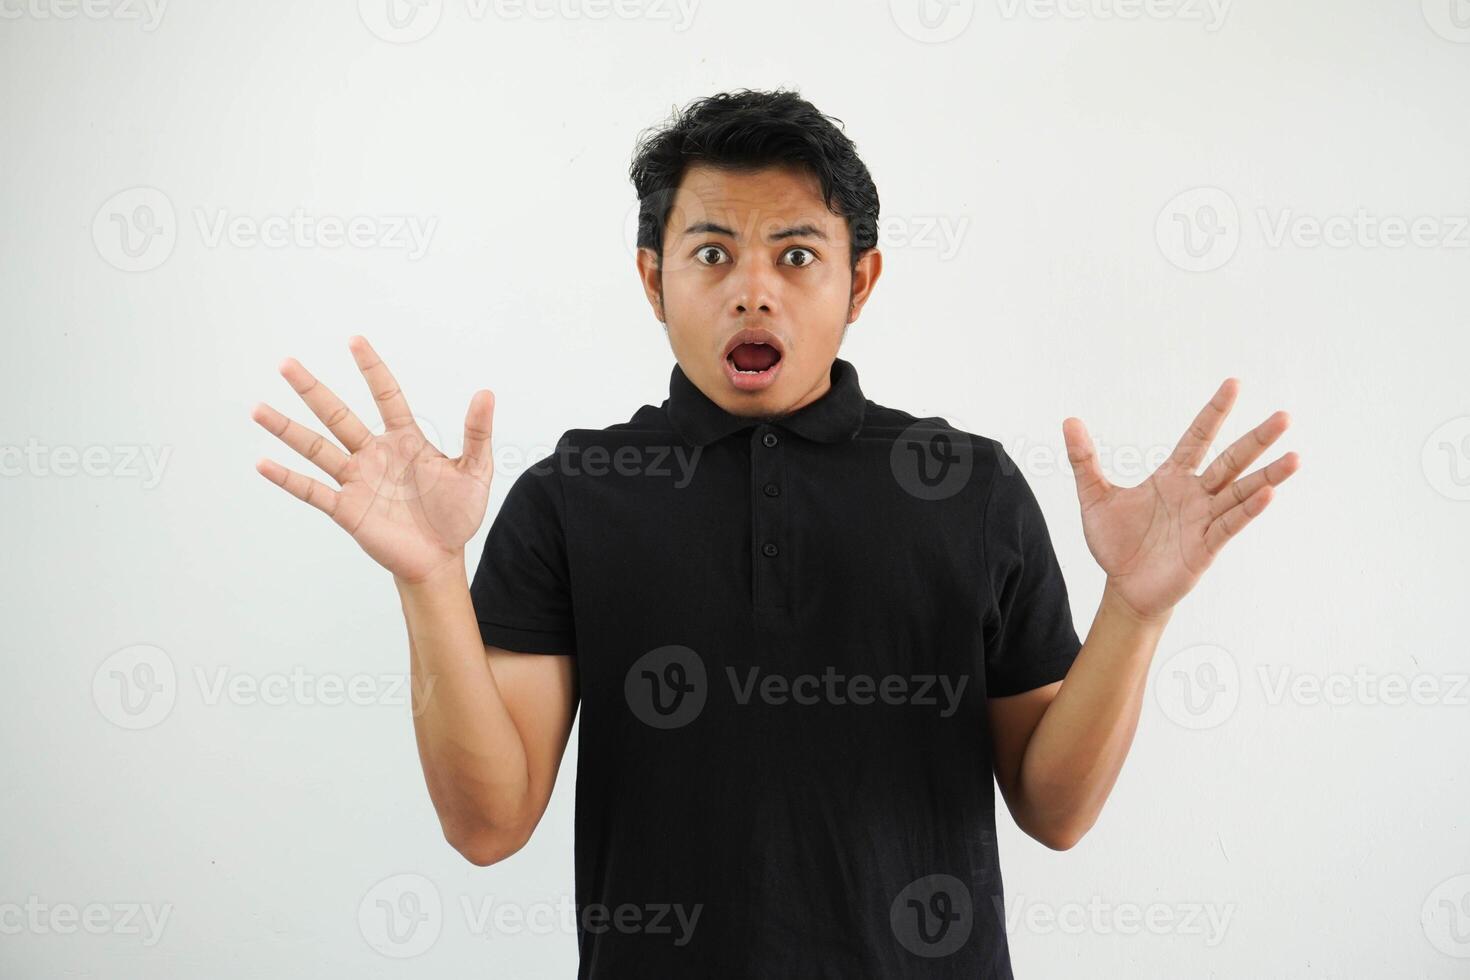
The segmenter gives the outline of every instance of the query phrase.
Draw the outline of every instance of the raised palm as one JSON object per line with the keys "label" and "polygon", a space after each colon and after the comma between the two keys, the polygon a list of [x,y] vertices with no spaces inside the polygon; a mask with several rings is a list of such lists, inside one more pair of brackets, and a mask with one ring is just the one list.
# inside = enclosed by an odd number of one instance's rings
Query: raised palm
{"label": "raised palm", "polygon": [[1289,424],[1287,413],[1279,411],[1220,453],[1203,473],[1196,472],[1239,392],[1237,379],[1227,378],[1182,437],[1168,459],[1139,486],[1123,489],[1106,480],[1083,422],[1075,417],[1063,421],[1063,434],[1078,489],[1085,540],[1116,595],[1141,617],[1162,617],[1192,589],[1224,544],[1264,509],[1278,486],[1300,466],[1296,452],[1288,453],[1240,479],[1240,472],[1276,440]]}
{"label": "raised palm", "polygon": [[490,444],[494,395],[486,389],[475,393],[466,414],[463,456],[451,460],[425,438],[392,374],[363,337],[352,337],[348,345],[378,405],[385,431],[374,435],[341,400],[294,359],[283,361],[279,370],[313,412],[341,443],[341,448],[313,430],[296,423],[262,402],[253,408],[252,418],[339,483],[338,490],[263,457],[255,467],[262,475],[323,512],[346,530],[372,558],[404,581],[419,581],[463,556],[464,545],[478,529],[485,513],[493,468]]}

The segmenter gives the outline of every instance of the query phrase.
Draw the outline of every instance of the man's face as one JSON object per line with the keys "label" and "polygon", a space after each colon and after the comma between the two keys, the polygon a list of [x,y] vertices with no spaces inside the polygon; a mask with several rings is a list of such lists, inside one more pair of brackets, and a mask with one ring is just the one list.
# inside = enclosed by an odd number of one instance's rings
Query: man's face
{"label": "man's face", "polygon": [[829,374],[848,323],[856,320],[881,270],[881,255],[870,248],[852,271],[846,219],[826,209],[816,176],[803,169],[774,168],[742,173],[701,165],[688,168],[675,196],[665,229],[661,278],[652,249],[639,249],[638,270],[655,313],[665,323],[673,353],[689,380],[721,407],[735,414],[771,418],[789,413],[822,396],[829,387]]}

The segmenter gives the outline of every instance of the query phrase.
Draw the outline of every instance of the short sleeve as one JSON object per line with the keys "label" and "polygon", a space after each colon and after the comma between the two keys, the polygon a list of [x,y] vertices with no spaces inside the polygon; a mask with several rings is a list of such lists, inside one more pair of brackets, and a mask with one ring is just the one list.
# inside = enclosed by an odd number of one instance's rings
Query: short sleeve
{"label": "short sleeve", "polygon": [[983,634],[988,697],[1012,696],[1063,679],[1082,646],[1074,626],[1066,585],[1038,501],[1017,465],[999,444],[991,440],[997,463],[983,522],[984,559],[992,594]]}
{"label": "short sleeve", "polygon": [[521,472],[511,486],[490,528],[469,590],[483,642],[509,651],[546,654],[574,654],[575,640],[565,535],[564,504],[557,469],[545,459]]}

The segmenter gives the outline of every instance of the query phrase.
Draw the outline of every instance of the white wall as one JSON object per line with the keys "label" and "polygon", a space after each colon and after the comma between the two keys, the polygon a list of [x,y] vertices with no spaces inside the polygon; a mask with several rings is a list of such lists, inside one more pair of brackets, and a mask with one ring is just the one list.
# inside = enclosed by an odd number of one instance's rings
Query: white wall
{"label": "white wall", "polygon": [[[1083,541],[1059,424],[1076,413],[1107,450],[1167,450],[1224,376],[1244,383],[1218,449],[1281,407],[1295,422],[1269,458],[1295,448],[1304,466],[1177,611],[1160,650],[1134,750],[1098,827],[1070,853],[1046,852],[1000,817],[1018,977],[1454,977],[1470,971],[1465,597],[1470,478],[1467,312],[1470,7],[1463,2],[1149,0],[952,0],[924,28],[910,2],[628,1],[629,19],[569,0],[487,8],[481,0],[429,0],[402,29],[390,28],[382,1],[169,4],[158,17],[115,0],[0,0],[0,282],[5,628],[0,720],[6,771],[0,808],[0,975],[22,977],[572,976],[576,953],[570,928],[514,924],[570,901],[573,752],[536,839],[507,864],[477,870],[443,843],[423,785],[400,681],[408,660],[393,584],[332,522],[265,483],[252,469],[260,454],[299,465],[247,416],[258,399],[308,420],[274,366],[292,354],[371,413],[345,340],[364,332],[390,361],[418,413],[455,454],[466,400],[481,385],[498,394],[496,509],[520,464],[572,426],[606,426],[663,397],[672,357],[633,277],[626,168],[636,134],[680,103],[727,87],[791,85],[849,127],[883,195],[886,265],[877,293],[843,347],[874,400],[991,434],[1028,459],[1085,632],[1103,583]],[[312,217],[418,221],[428,248],[263,246],[211,238],[220,216],[254,222],[299,210]],[[444,908],[405,959],[378,953],[378,900],[406,883],[437,894]],[[113,671],[154,663],[159,691],[141,717],[122,710]],[[136,258],[123,253],[113,215],[138,216],[148,203],[162,235]],[[310,682],[275,705],[215,686],[288,680],[298,667]],[[370,704],[321,705],[319,683],[369,677]],[[1225,232],[1192,258],[1176,234],[1214,217]],[[1346,232],[1338,246],[1311,242],[1311,221]],[[1428,704],[1385,704],[1408,681]],[[1137,463],[1118,456],[1117,482],[1141,479]],[[1384,244],[1416,218],[1420,242]],[[1343,699],[1290,687],[1324,679]]]}

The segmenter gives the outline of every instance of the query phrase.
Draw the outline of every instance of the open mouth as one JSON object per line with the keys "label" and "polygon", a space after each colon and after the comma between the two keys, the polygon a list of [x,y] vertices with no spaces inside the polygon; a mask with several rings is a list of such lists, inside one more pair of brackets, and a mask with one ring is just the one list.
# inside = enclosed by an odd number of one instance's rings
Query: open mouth
{"label": "open mouth", "polygon": [[743,374],[759,375],[773,367],[781,358],[781,352],[773,346],[762,342],[750,342],[737,345],[727,357],[737,371]]}
{"label": "open mouth", "polygon": [[762,331],[745,331],[736,337],[725,358],[726,373],[736,387],[746,390],[754,390],[765,387],[774,381],[784,354],[775,338]]}

